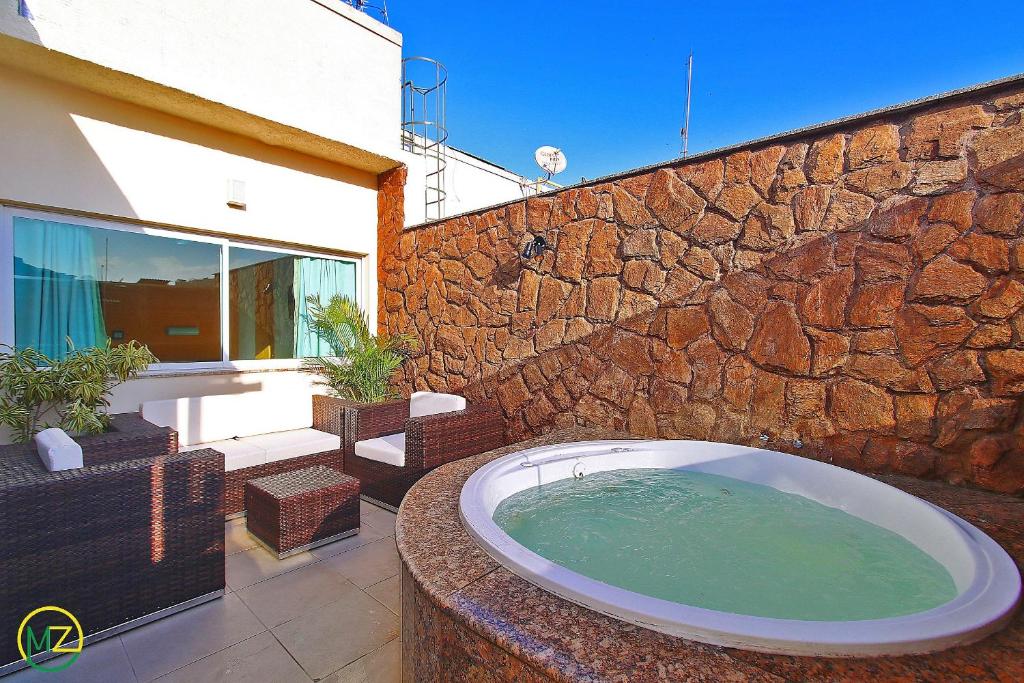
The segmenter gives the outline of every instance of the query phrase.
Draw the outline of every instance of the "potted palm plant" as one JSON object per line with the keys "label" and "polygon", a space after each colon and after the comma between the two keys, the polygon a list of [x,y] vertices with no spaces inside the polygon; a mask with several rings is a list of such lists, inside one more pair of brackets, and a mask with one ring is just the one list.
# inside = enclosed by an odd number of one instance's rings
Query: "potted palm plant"
{"label": "potted palm plant", "polygon": [[313,395],[314,428],[337,434],[342,434],[341,412],[345,406],[380,403],[399,396],[392,382],[393,375],[409,357],[415,347],[416,339],[409,335],[376,335],[371,332],[367,316],[350,297],[333,295],[326,305],[322,304],[318,296],[312,295],[306,301],[310,329],[330,346],[333,356],[303,359],[303,370],[319,377],[318,383],[328,388],[328,395]]}

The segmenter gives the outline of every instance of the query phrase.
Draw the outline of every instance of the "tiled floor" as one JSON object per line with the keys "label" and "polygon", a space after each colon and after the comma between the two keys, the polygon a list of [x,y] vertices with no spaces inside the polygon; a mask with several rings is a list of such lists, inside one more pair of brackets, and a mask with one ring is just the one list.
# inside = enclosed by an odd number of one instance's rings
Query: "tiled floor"
{"label": "tiled floor", "polygon": [[79,681],[83,682],[206,682],[297,683],[322,680],[331,683],[390,683],[400,680],[400,616],[399,561],[394,538],[395,514],[363,502],[361,510],[361,530],[359,535],[278,561],[248,536],[243,518],[225,524],[227,596],[85,648],[76,664],[59,673],[25,670],[0,680],[4,683]]}

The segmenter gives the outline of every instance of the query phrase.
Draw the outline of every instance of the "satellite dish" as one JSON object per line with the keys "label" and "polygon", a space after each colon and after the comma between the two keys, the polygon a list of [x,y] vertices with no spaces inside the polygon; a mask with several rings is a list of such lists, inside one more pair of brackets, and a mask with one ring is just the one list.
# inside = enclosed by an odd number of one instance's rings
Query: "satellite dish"
{"label": "satellite dish", "polygon": [[535,159],[540,168],[547,172],[549,177],[565,170],[567,163],[566,157],[560,149],[550,146],[542,146],[537,149],[535,153]]}

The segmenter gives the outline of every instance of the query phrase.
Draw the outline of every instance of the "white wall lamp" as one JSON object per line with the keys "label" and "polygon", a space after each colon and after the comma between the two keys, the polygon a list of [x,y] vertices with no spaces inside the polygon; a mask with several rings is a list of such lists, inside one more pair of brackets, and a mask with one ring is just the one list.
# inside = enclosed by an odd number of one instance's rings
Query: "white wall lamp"
{"label": "white wall lamp", "polygon": [[227,182],[227,205],[232,208],[242,210],[246,210],[247,207],[245,193],[246,195],[246,186],[245,181],[230,178]]}

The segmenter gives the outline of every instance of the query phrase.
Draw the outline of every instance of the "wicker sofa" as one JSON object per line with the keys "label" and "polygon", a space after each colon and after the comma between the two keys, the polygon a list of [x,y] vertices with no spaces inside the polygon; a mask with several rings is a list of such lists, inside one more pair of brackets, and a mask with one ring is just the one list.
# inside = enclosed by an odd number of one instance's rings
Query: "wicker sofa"
{"label": "wicker sofa", "polygon": [[142,416],[149,422],[174,429],[177,433],[180,451],[211,448],[224,454],[225,516],[232,517],[244,512],[244,482],[253,479],[321,464],[343,472],[344,465],[340,431],[314,429],[313,407],[308,395],[284,396],[262,392],[244,393],[149,401],[142,404]]}
{"label": "wicker sofa", "polygon": [[177,453],[176,433],[147,423],[136,415],[117,415],[107,434],[81,438],[84,466],[78,469],[50,472],[44,468],[32,444],[0,446],[0,632],[11,635],[0,640],[0,674],[25,666],[14,636],[23,618],[36,608],[55,604],[76,615],[89,642],[224,594],[223,455],[210,449]]}
{"label": "wicker sofa", "polygon": [[345,473],[360,479],[362,497],[393,510],[397,509],[409,488],[427,473],[440,465],[500,447],[504,444],[504,426],[502,416],[496,402],[486,401],[466,405],[462,398],[463,409],[427,414],[415,411],[415,404],[426,392],[417,392],[409,399],[373,404],[349,404],[340,408],[344,424]]}

